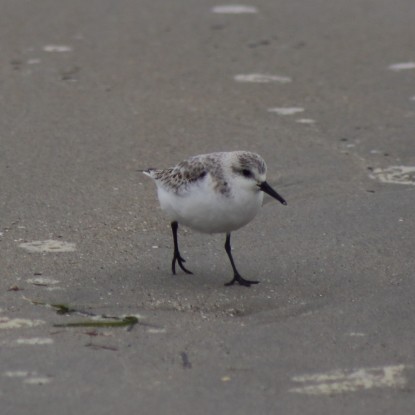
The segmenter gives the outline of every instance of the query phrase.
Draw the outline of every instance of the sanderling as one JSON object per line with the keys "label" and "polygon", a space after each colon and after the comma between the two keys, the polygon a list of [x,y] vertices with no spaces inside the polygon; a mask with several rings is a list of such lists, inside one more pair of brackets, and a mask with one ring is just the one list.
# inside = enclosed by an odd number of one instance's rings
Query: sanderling
{"label": "sanderling", "polygon": [[230,261],[234,274],[233,279],[224,285],[232,285],[236,282],[248,287],[259,282],[245,279],[237,271],[232,255],[230,241],[231,233],[249,223],[255,216],[262,205],[264,192],[286,205],[286,201],[266,182],[266,165],[262,157],[254,153],[242,151],[220,152],[195,156],[181,162],[172,168],[164,169],[158,169],[150,168],[142,172],[153,179],[156,183],[160,205],[170,218],[174,245],[174,251],[172,263],[172,272],[176,275],[176,261],[184,272],[192,274],[184,265],[185,261],[179,252],[177,234],[179,223],[195,230],[204,233],[226,233],[225,249]]}

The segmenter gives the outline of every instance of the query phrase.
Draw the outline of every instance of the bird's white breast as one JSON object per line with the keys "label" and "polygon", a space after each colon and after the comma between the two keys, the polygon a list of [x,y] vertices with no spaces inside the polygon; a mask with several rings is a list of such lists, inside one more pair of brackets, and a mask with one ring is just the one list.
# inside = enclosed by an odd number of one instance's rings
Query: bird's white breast
{"label": "bird's white breast", "polygon": [[206,233],[221,233],[230,232],[240,228],[250,222],[255,216],[262,205],[263,197],[263,192],[252,188],[240,188],[234,189],[230,188],[229,194],[224,194],[215,189],[214,184],[209,176],[206,180],[190,185],[188,189],[184,192],[178,193],[166,189],[161,185],[157,184],[158,190],[158,196],[161,208],[165,211],[172,221],[176,221],[195,230]]}

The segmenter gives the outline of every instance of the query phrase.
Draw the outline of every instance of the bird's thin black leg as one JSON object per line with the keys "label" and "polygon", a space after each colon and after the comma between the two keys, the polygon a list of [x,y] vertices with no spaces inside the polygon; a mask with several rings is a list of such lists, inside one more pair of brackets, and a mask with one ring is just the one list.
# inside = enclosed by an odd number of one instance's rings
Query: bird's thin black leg
{"label": "bird's thin black leg", "polygon": [[229,286],[235,284],[233,283],[237,282],[241,285],[248,287],[249,287],[253,284],[257,284],[260,282],[258,281],[247,280],[242,277],[237,270],[232,256],[230,240],[231,234],[227,232],[226,236],[225,249],[231,263],[232,268],[234,273],[234,275],[233,279],[229,282],[225,284],[225,286]]}
{"label": "bird's thin black leg", "polygon": [[173,233],[174,249],[174,254],[172,262],[172,272],[175,276],[176,274],[176,261],[177,261],[181,269],[188,274],[193,274],[192,272],[185,268],[183,264],[185,260],[180,254],[178,246],[177,229],[178,231],[178,222],[175,221],[171,223],[172,233]]}

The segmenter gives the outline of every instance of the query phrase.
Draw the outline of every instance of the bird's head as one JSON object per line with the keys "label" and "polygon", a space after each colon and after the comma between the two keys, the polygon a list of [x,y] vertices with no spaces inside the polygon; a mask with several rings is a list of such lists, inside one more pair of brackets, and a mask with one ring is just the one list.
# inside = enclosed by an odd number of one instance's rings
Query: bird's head
{"label": "bird's head", "polygon": [[287,203],[284,198],[275,191],[266,181],[266,171],[267,169],[265,161],[258,154],[242,151],[231,153],[230,166],[233,176],[233,180],[235,180],[241,188],[249,189],[256,192],[259,191],[263,191],[283,204],[286,205]]}

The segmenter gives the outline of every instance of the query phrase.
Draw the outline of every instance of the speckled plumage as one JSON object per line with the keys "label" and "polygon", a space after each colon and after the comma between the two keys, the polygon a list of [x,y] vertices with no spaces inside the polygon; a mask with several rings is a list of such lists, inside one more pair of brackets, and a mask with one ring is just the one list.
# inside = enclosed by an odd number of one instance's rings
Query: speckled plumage
{"label": "speckled plumage", "polygon": [[266,174],[266,165],[263,159],[257,154],[244,151],[237,151],[233,152],[219,152],[194,156],[186,160],[182,161],[172,168],[162,169],[149,169],[143,172],[162,185],[168,191],[173,191],[178,194],[182,193],[188,189],[189,185],[201,180],[208,174],[210,174],[214,183],[214,189],[222,194],[229,196],[230,192],[229,184],[225,179],[224,167],[223,163],[231,154],[236,163],[232,165],[232,170],[235,174],[242,170],[255,165],[261,175]]}

